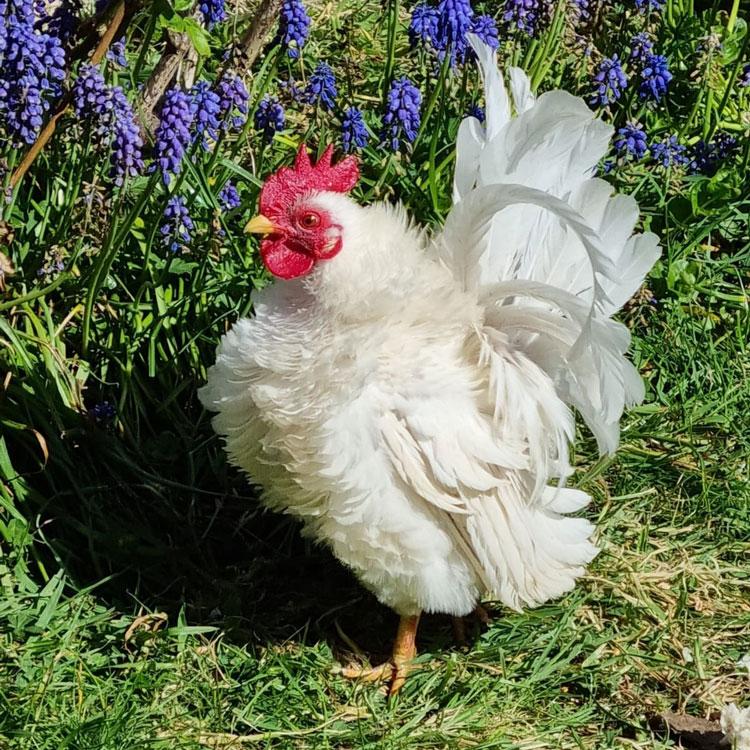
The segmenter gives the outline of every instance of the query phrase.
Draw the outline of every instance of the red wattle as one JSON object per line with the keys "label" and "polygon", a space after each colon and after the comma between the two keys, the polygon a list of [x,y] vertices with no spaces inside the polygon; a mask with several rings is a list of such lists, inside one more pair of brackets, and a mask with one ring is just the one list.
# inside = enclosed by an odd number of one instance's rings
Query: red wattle
{"label": "red wattle", "polygon": [[280,242],[262,241],[261,246],[261,255],[264,263],[270,272],[280,278],[287,280],[296,278],[310,272],[314,264],[314,259],[308,254],[295,250]]}

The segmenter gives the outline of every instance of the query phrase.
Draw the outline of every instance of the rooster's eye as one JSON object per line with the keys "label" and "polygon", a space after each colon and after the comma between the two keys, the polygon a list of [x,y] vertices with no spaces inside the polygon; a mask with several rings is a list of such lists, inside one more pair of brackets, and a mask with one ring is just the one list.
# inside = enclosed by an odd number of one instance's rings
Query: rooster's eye
{"label": "rooster's eye", "polygon": [[317,227],[320,223],[320,218],[317,214],[313,213],[307,213],[302,216],[300,220],[301,225],[306,228],[312,228]]}

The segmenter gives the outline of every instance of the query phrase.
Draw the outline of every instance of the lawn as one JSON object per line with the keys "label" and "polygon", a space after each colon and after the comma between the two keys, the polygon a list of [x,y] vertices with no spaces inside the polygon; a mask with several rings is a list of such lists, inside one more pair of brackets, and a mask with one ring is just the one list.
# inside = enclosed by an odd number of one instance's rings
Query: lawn
{"label": "lawn", "polygon": [[[294,522],[262,510],[248,481],[228,465],[196,396],[222,331],[250,310],[249,292],[268,281],[241,226],[253,214],[259,183],[277,165],[289,162],[299,142],[344,144],[348,107],[361,109],[369,144],[354,148],[363,163],[359,200],[401,199],[423,223],[440,223],[449,208],[453,149],[459,119],[482,98],[471,61],[453,70],[423,43],[409,48],[410,3],[343,0],[306,2],[311,24],[300,58],[288,56],[301,42],[268,33],[258,58],[242,69],[244,98],[222,53],[241,36],[256,12],[255,3],[227,3],[227,18],[213,26],[186,1],[124,4],[114,0],[93,23],[81,17],[71,37],[49,22],[65,53],[63,90],[85,79],[79,62],[110,29],[127,40],[119,62],[111,52],[95,85],[118,110],[117,123],[76,96],[41,149],[38,123],[24,132],[0,105],[0,176],[7,188],[0,227],[0,750],[231,748],[669,748],[678,741],[654,721],[664,711],[711,719],[727,703],[750,706],[750,200],[750,75],[747,26],[740,3],[537,3],[534,25],[510,2],[473,4],[499,24],[501,65],[520,64],[541,91],[561,86],[585,98],[608,123],[645,131],[649,150],[615,145],[601,172],[642,206],[642,226],[662,236],[662,258],[621,317],[633,333],[632,357],[646,381],[647,399],[625,416],[619,453],[600,460],[592,437],[580,427],[572,482],[595,498],[589,510],[602,551],[576,589],[564,598],[520,614],[490,604],[491,624],[470,623],[468,646],[455,645],[449,617],[426,616],[419,633],[417,666],[398,697],[389,701],[379,687],[342,679],[337,666],[387,656],[396,621],[326,550],[303,541]],[[221,120],[185,145],[179,172],[148,171],[152,159],[176,144],[157,124],[165,119],[164,87],[189,90],[193,76],[219,91]],[[414,141],[401,129],[395,154],[383,121],[389,84],[407,75],[421,91],[421,127]],[[671,67],[672,79],[657,101],[638,89],[644,75],[632,41],[643,32]],[[630,80],[616,100],[595,102],[597,71],[617,53]],[[320,60],[329,60],[339,88],[332,108],[308,85]],[[144,128],[140,156],[124,166],[109,155],[114,144],[135,143],[121,125],[129,119]],[[181,48],[179,81],[162,83],[153,72]],[[54,87],[41,95],[49,102],[44,121],[66,100]],[[0,48],[0,83],[9,80],[10,48]],[[23,156],[38,148],[35,161],[19,176]],[[668,161],[657,147],[675,134]]]}

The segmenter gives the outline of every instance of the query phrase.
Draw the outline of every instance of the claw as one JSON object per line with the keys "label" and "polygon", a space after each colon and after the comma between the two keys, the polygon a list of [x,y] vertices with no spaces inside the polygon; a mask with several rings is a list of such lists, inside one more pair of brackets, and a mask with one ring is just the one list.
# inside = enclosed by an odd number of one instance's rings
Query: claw
{"label": "claw", "polygon": [[390,681],[388,689],[388,696],[391,697],[397,693],[404,684],[410,670],[410,664],[416,653],[415,638],[419,619],[419,615],[415,616],[401,617],[393,649],[393,655],[391,660],[375,667],[346,667],[340,670],[339,674],[349,679],[359,679],[366,682],[373,682]]}

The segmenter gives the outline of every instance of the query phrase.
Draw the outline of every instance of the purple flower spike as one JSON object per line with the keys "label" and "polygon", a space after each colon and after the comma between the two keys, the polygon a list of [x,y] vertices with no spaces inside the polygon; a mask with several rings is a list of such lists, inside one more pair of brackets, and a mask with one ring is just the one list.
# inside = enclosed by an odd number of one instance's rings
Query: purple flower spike
{"label": "purple flower spike", "polygon": [[437,45],[442,52],[450,50],[451,58],[451,64],[464,61],[467,47],[466,35],[472,28],[473,11],[469,0],[440,0],[438,7],[438,30]]}
{"label": "purple flower spike", "polygon": [[204,23],[209,30],[226,19],[225,0],[202,0],[199,5],[199,9],[203,17]]}
{"label": "purple flower spike", "polygon": [[270,140],[275,133],[284,129],[286,120],[284,110],[277,98],[266,95],[261,101],[255,114],[255,124],[257,129],[263,132],[266,139]]}
{"label": "purple flower spike", "polygon": [[620,99],[622,92],[628,86],[628,78],[624,72],[617,53],[610,58],[603,59],[594,78],[596,91],[590,103],[606,106]]}
{"label": "purple flower spike", "polygon": [[247,121],[249,94],[241,77],[231,72],[226,72],[218,83],[217,90],[220,101],[220,118],[222,122],[222,128],[226,131],[233,129],[239,130]]}
{"label": "purple flower spike", "polygon": [[647,136],[640,124],[628,123],[626,126],[618,130],[618,137],[614,140],[614,145],[619,154],[629,158],[634,161],[640,160],[645,155],[647,148]]}
{"label": "purple flower spike", "polygon": [[209,150],[211,141],[216,141],[218,137],[218,132],[220,125],[219,118],[221,114],[221,101],[219,95],[210,89],[210,84],[205,81],[200,81],[191,89],[191,111],[194,118],[195,140],[202,137],[202,146],[205,150]]}
{"label": "purple flower spike", "polygon": [[658,101],[667,93],[668,85],[672,78],[672,75],[668,68],[668,62],[666,57],[662,55],[650,55],[646,58],[641,74],[642,81],[639,87],[639,96],[644,99],[652,98]]}
{"label": "purple flower spike", "polygon": [[313,104],[320,103],[323,108],[329,110],[334,108],[337,95],[337,88],[334,73],[331,67],[325,62],[319,62],[310,77],[305,93],[305,97],[308,103]]}
{"label": "purple flower spike", "polygon": [[654,143],[649,147],[653,158],[665,168],[687,165],[690,161],[686,154],[687,148],[685,145],[679,144],[676,135],[672,135],[663,141]]}
{"label": "purple flower spike", "polygon": [[350,107],[345,111],[342,123],[342,140],[343,150],[349,154],[355,147],[360,149],[366,146],[369,140],[369,134],[367,130],[362,112],[358,108]]}
{"label": "purple flower spike", "polygon": [[415,48],[418,44],[422,43],[437,49],[438,29],[438,23],[439,15],[437,9],[424,3],[420,3],[413,7],[408,31],[411,47]]}
{"label": "purple flower spike", "polygon": [[641,32],[633,37],[631,44],[630,60],[636,63],[644,63],[647,58],[653,53],[653,42],[647,33]]}
{"label": "purple flower spike", "polygon": [[503,19],[508,26],[521,32],[529,36],[534,36],[537,30],[537,26],[542,8],[539,0],[506,0],[504,9]]}
{"label": "purple flower spike", "polygon": [[646,15],[652,12],[652,11],[657,12],[661,11],[666,1],[667,0],[635,0],[635,5],[641,15]]}
{"label": "purple flower spike", "polygon": [[156,156],[164,183],[168,185],[172,176],[180,173],[182,160],[187,149],[192,141],[191,128],[194,118],[194,113],[191,107],[191,98],[188,93],[178,88],[173,88],[166,93],[164,103],[161,111],[160,122],[155,134],[155,142]]}
{"label": "purple flower spike", "polygon": [[218,196],[218,200],[224,213],[240,206],[241,202],[239,194],[236,187],[231,181],[227,181]]}
{"label": "purple flower spike", "polygon": [[393,151],[398,151],[402,136],[409,144],[416,139],[421,121],[420,109],[421,105],[421,95],[419,91],[406,76],[393,81],[390,87],[387,98],[387,108],[383,120],[384,127],[383,138],[390,146]]}
{"label": "purple flower spike", "polygon": [[493,18],[487,15],[475,16],[472,23],[471,32],[477,35],[479,39],[489,46],[493,50],[499,48],[499,36],[497,26]]}
{"label": "purple flower spike", "polygon": [[279,34],[280,39],[287,48],[287,55],[293,59],[297,59],[308,38],[311,21],[302,0],[284,0],[281,8]]}
{"label": "purple flower spike", "polygon": [[173,196],[169,200],[164,213],[165,222],[160,228],[163,243],[174,253],[183,248],[190,240],[194,225],[184,200],[181,196]]}

